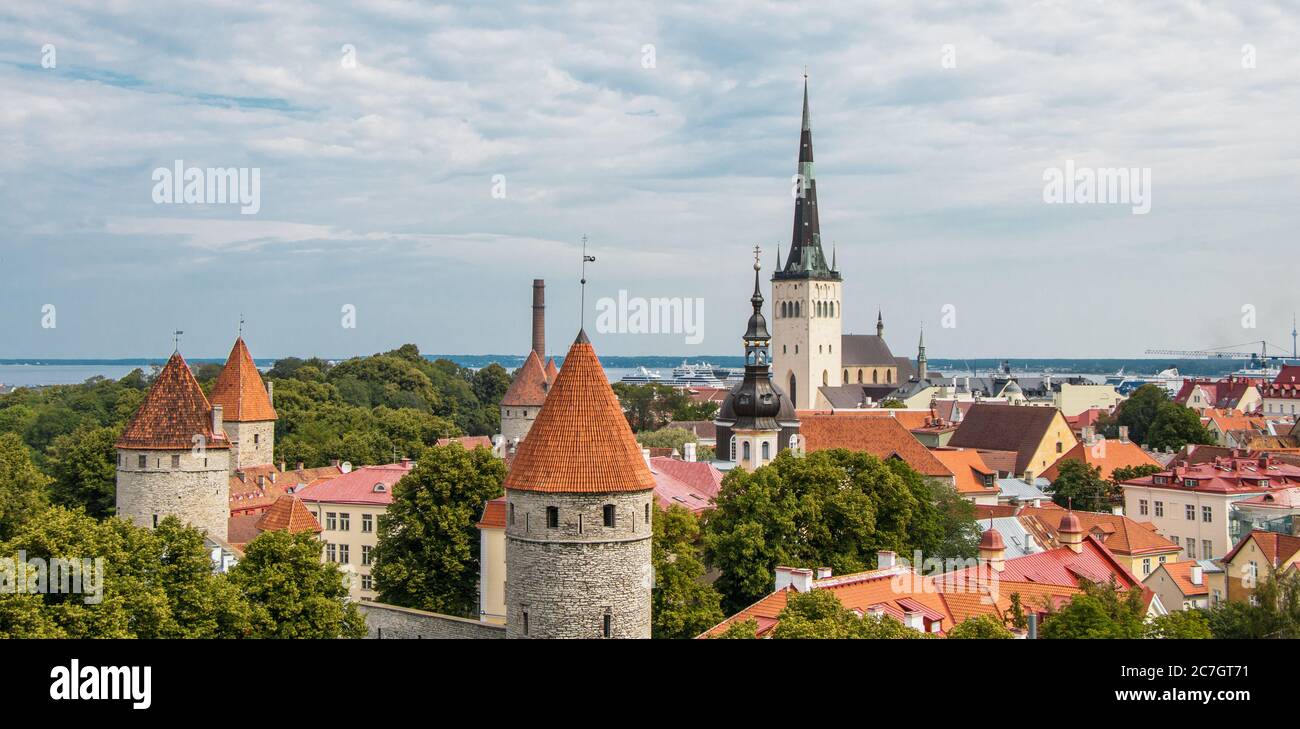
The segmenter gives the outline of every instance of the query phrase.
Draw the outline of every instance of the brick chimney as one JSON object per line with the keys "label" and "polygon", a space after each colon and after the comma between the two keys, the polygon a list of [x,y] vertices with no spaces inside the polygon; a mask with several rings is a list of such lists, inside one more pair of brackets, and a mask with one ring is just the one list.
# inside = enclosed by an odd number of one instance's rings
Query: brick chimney
{"label": "brick chimney", "polygon": [[544,289],[545,285],[543,279],[533,279],[532,327],[532,350],[544,361],[546,356],[545,349],[545,316]]}
{"label": "brick chimney", "polygon": [[792,587],[799,592],[810,592],[814,575],[812,569],[777,566],[775,572],[774,590],[779,591],[787,587]]}
{"label": "brick chimney", "polygon": [[1190,581],[1193,585],[1201,585],[1203,582],[1203,569],[1200,564],[1194,563],[1190,568],[1190,573],[1189,577]]}

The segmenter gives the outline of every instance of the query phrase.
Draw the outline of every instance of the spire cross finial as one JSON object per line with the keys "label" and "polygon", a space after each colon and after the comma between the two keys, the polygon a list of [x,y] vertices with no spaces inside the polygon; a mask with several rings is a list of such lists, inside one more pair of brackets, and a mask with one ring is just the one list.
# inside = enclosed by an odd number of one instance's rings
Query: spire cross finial
{"label": "spire cross finial", "polygon": [[580,282],[581,286],[580,315],[580,329],[584,328],[585,324],[585,289],[586,279],[585,270],[587,262],[595,262],[596,258],[587,254],[586,249],[588,238],[585,232],[581,238],[582,244],[582,261]]}
{"label": "spire cross finial", "polygon": [[244,316],[241,312],[239,321],[238,332],[239,336],[242,337],[242,332],[243,326],[245,322]]}
{"label": "spire cross finial", "polygon": [[754,257],[755,261],[754,266],[757,271],[760,267],[760,261],[761,249],[759,245],[755,245],[754,249]]}
{"label": "spire cross finial", "polygon": [[180,330],[176,330],[173,334],[174,344],[174,352],[179,352],[179,343],[180,339],[184,332]]}

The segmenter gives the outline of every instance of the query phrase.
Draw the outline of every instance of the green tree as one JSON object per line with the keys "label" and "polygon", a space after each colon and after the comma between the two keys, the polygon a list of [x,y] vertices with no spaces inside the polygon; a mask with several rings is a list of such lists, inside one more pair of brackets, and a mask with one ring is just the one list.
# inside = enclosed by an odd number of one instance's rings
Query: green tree
{"label": "green tree", "polygon": [[14,433],[0,434],[0,541],[11,538],[23,525],[44,509],[47,502],[46,488],[51,480],[39,471],[32,461],[30,453],[20,437]]}
{"label": "green tree", "polygon": [[1210,611],[1208,618],[1209,626],[1214,637],[1223,639],[1300,638],[1300,575],[1293,570],[1281,576],[1271,575],[1258,584],[1253,594],[1255,603],[1237,601],[1221,603]]}
{"label": "green tree", "polygon": [[1026,630],[1028,625],[1028,619],[1023,604],[1021,596],[1019,592],[1013,592],[1010,597],[1009,618],[1012,627],[1019,630]]}
{"label": "green tree", "polygon": [[1112,486],[1112,494],[1118,490],[1118,485],[1128,481],[1147,476],[1160,472],[1164,469],[1156,464],[1142,464],[1133,466],[1123,466],[1115,468],[1112,472],[1110,479]]}
{"label": "green tree", "polygon": [[[1147,384],[1139,387],[1124,401],[1119,406],[1115,422],[1115,426],[1128,426],[1130,438],[1135,443],[1148,444],[1147,436],[1148,430],[1156,417],[1158,408],[1163,404],[1170,402],[1167,390],[1159,385]],[[1114,437],[1117,433],[1117,427],[1115,435],[1107,433],[1107,437]]]}
{"label": "green tree", "polygon": [[1110,483],[1101,477],[1100,467],[1092,466],[1083,461],[1070,459],[1060,461],[1057,466],[1058,474],[1052,485],[1052,499],[1059,506],[1072,508],[1083,511],[1100,512],[1108,509],[1110,497]]}
{"label": "green tree", "polygon": [[658,430],[639,433],[635,437],[642,447],[649,448],[672,448],[679,453],[683,452],[685,443],[698,443],[698,439],[693,432],[682,428],[677,428],[669,426]]}
{"label": "green tree", "polygon": [[121,432],[118,427],[82,425],[73,433],[57,437],[50,446],[47,461],[47,469],[53,478],[49,491],[52,503],[72,508],[83,507],[89,515],[99,518],[112,515],[115,508],[116,460],[115,444]]}
{"label": "green tree", "polygon": [[975,525],[973,520],[962,526],[962,516],[941,512],[931,486],[902,461],[883,462],[869,454],[832,450],[812,453],[799,459],[784,451],[770,464],[751,473],[736,468],[724,478],[715,509],[704,515],[704,540],[707,562],[722,573],[715,584],[724,597],[724,610],[732,614],[772,591],[775,566],[829,566],[839,575],[873,568],[878,550],[890,550],[907,555],[919,549],[928,557],[969,556],[944,553]]}
{"label": "green tree", "polygon": [[475,527],[486,501],[502,495],[506,466],[486,449],[467,450],[455,443],[423,450],[415,467],[393,489],[393,501],[384,517],[379,519],[378,543],[372,554],[372,574],[383,602],[448,614],[477,617],[479,562],[479,538]]}
{"label": "green tree", "polygon": [[693,638],[725,618],[719,606],[721,597],[713,586],[704,581],[705,569],[701,560],[699,546],[700,528],[696,516],[677,504],[665,510],[654,510],[652,560],[654,572],[654,587],[652,593],[652,637],[657,638]]}
{"label": "green tree", "polygon": [[1139,589],[1119,591],[1113,581],[1105,584],[1084,583],[1083,592],[1075,595],[1067,605],[1058,611],[1049,612],[1039,631],[1039,637],[1045,639],[1129,639],[1146,637],[1148,630],[1145,621],[1146,608]]}
{"label": "green tree", "polygon": [[756,635],[758,628],[757,621],[751,618],[746,620],[733,622],[723,631],[714,636],[715,639],[757,639]]}
{"label": "green tree", "polygon": [[1169,448],[1177,450],[1190,443],[1197,444],[1215,444],[1215,437],[1201,422],[1199,414],[1194,410],[1172,402],[1165,402],[1158,407],[1156,416],[1149,428],[1146,441],[1152,449],[1159,450]]}
{"label": "green tree", "polygon": [[665,427],[671,420],[699,420],[711,418],[716,407],[698,408],[693,404],[688,393],[683,389],[659,383],[631,384],[618,382],[611,385],[634,432],[653,431]]}
{"label": "green tree", "polygon": [[1010,639],[1015,636],[993,615],[983,614],[970,617],[960,623],[947,632],[948,638],[961,639]]}
{"label": "green tree", "polygon": [[898,621],[886,616],[859,616],[845,607],[834,593],[828,590],[813,590],[806,593],[791,593],[786,605],[778,617],[779,623],[772,633],[772,639],[912,639],[929,637],[927,634],[908,628]]}
{"label": "green tree", "polygon": [[887,398],[880,403],[880,408],[897,409],[906,409],[906,404],[902,401],[895,398]]}
{"label": "green tree", "polygon": [[1173,612],[1155,618],[1150,625],[1149,637],[1172,639],[1208,639],[1214,637],[1211,630],[1209,621],[1204,611],[1198,610],[1186,610]]}
{"label": "green tree", "polygon": [[244,557],[230,571],[229,580],[249,602],[250,638],[360,638],[366,635],[365,621],[355,603],[349,600],[344,575],[336,564],[321,562],[321,541],[311,532],[268,531],[259,535],[247,545]]}

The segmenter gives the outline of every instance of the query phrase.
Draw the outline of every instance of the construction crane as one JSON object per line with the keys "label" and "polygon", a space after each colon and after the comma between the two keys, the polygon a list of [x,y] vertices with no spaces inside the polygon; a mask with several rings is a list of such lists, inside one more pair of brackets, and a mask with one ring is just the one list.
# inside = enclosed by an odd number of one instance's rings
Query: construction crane
{"label": "construction crane", "polygon": [[[1171,356],[1186,359],[1247,359],[1257,363],[1262,363],[1271,360],[1285,359],[1285,355],[1268,355],[1268,343],[1264,340],[1257,341],[1231,345],[1223,347],[1205,350],[1147,349],[1145,353],[1151,355]],[[1232,348],[1250,346],[1256,344],[1260,347],[1258,352],[1248,352],[1230,351]],[[1275,350],[1284,351],[1283,348],[1273,345]]]}

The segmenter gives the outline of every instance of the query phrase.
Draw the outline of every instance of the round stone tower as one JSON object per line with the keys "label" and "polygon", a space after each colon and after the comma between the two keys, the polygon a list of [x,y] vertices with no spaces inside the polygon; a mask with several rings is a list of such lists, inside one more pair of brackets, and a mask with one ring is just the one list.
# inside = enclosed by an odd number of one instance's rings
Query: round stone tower
{"label": "round stone tower", "polygon": [[273,407],[270,394],[241,336],[234,345],[226,363],[212,388],[210,401],[214,407],[219,406],[223,409],[223,427],[230,445],[230,469],[232,473],[240,469],[273,464],[275,426],[277,415]]}
{"label": "round stone tower", "polygon": [[173,354],[152,385],[145,399],[126,427],[117,443],[116,494],[116,514],[142,526],[153,527],[166,516],[173,515],[219,539],[226,540],[229,515],[229,443],[224,433],[222,407],[210,405],[179,352]]}
{"label": "round stone tower", "polygon": [[546,400],[550,384],[541,360],[536,351],[531,351],[503,397],[500,405],[501,423],[501,433],[507,445],[512,446],[526,437]]}
{"label": "round stone tower", "polygon": [[528,436],[520,445],[506,480],[506,592],[507,636],[513,638],[650,638],[651,629],[651,548],[654,480],[585,332],[579,333]]}

